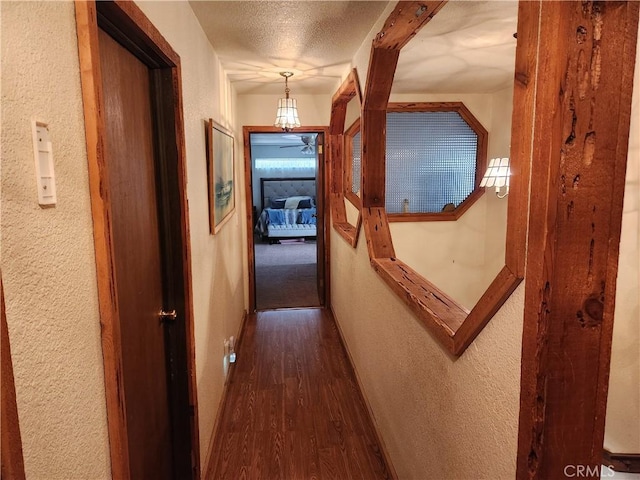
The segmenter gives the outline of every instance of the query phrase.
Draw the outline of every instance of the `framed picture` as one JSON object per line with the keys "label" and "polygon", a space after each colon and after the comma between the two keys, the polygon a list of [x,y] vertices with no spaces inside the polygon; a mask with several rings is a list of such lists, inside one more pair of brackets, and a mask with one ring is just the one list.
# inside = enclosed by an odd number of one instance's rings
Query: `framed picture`
{"label": "framed picture", "polygon": [[206,125],[208,177],[210,234],[216,234],[231,217],[235,210],[234,156],[234,139],[230,131],[210,119]]}

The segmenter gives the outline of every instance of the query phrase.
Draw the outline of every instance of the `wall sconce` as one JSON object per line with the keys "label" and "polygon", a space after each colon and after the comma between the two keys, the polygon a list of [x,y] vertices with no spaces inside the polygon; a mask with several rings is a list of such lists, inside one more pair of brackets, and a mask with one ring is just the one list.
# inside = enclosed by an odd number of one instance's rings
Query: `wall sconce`
{"label": "wall sconce", "polygon": [[296,100],[289,97],[290,91],[288,85],[288,79],[294,74],[291,72],[280,72],[280,75],[285,78],[285,98],[279,98],[276,118],[274,126],[282,128],[283,131],[288,132],[301,125],[298,117],[297,104]]}
{"label": "wall sconce", "polygon": [[[507,196],[509,192],[509,177],[511,174],[509,166],[510,162],[510,158],[496,158],[490,160],[488,167],[480,183],[480,187],[496,187],[496,196],[499,198],[503,198]],[[505,191],[502,195],[500,194],[502,187],[506,187]]]}

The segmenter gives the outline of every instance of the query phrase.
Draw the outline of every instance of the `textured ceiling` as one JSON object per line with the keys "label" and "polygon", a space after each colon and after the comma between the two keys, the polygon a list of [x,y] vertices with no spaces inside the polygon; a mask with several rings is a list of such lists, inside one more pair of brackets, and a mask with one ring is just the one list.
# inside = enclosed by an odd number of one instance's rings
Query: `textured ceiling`
{"label": "textured ceiling", "polygon": [[290,82],[292,94],[332,94],[351,59],[386,6],[388,1],[303,1],[299,0],[281,1],[193,1],[189,3],[219,57],[224,68],[239,94],[264,94],[283,93],[285,84],[278,72],[287,70],[295,73]]}
{"label": "textured ceiling", "polygon": [[[237,92],[241,94],[283,94],[284,82],[278,73],[287,69],[295,74],[290,83],[292,94],[332,94],[351,59],[386,6],[387,1],[326,1],[304,0],[277,1],[265,0],[243,1],[192,1],[191,5]],[[487,93],[503,89],[512,82],[516,40],[512,38],[517,26],[517,1],[480,1],[452,0],[402,49],[394,80],[392,93]],[[362,81],[366,80],[366,72],[359,72]]]}
{"label": "textured ceiling", "polygon": [[516,40],[513,36],[517,28],[518,1],[479,1],[449,1],[441,10],[401,51],[391,93],[491,93],[506,87],[513,82]]}

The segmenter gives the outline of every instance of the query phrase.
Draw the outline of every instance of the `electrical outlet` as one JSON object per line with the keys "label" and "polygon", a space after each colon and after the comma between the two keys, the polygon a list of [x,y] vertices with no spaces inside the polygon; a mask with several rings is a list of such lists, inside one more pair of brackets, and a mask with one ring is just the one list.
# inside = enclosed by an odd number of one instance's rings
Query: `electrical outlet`
{"label": "electrical outlet", "polygon": [[234,336],[231,336],[228,342],[229,348],[229,362],[231,363],[235,363],[236,359],[235,346],[235,340]]}

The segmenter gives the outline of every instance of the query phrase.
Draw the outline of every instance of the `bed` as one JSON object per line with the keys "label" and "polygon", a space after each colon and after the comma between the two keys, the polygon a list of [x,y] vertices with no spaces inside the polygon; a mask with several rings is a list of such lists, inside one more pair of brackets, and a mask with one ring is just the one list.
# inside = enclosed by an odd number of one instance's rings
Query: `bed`
{"label": "bed", "polygon": [[316,237],[317,233],[316,226],[316,208],[315,204],[316,188],[315,178],[262,178],[260,187],[261,195],[261,212],[256,222],[255,231],[263,241],[268,240],[272,243],[281,239],[302,238]]}

